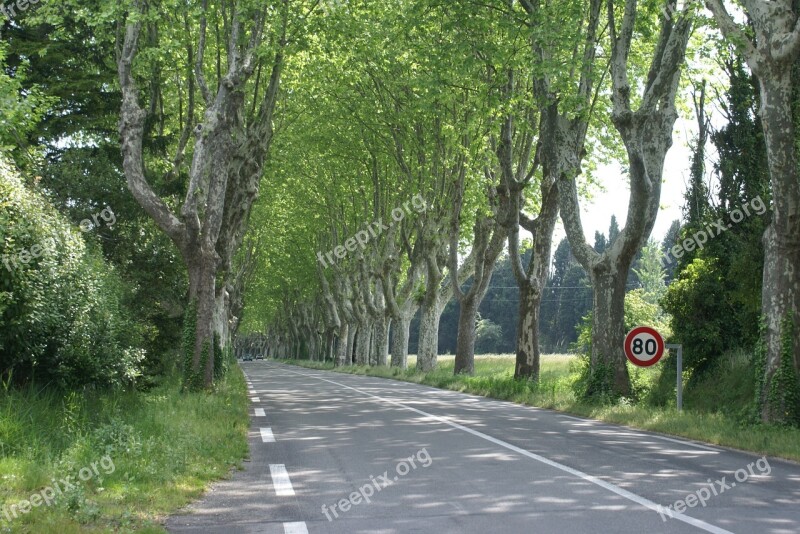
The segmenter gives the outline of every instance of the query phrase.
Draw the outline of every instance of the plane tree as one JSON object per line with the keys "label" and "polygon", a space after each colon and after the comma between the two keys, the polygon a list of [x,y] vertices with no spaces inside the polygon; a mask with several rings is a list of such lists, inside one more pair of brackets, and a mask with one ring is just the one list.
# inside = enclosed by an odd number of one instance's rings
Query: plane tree
{"label": "plane tree", "polygon": [[[230,296],[227,289],[233,258],[242,242],[274,133],[273,120],[288,41],[297,31],[302,3],[288,0],[267,3],[243,0],[223,5],[203,0],[187,6],[169,2],[158,4],[134,0],[121,4],[118,13],[120,28],[116,52],[117,71],[122,97],[119,131],[122,145],[123,167],[128,186],[135,199],[177,246],[189,274],[189,319],[196,330],[192,346],[186,348],[188,384],[193,387],[209,387],[213,381],[215,362],[228,342]],[[180,62],[179,77],[185,100],[185,112],[174,127],[182,131],[171,158],[162,160],[158,166],[145,167],[144,138],[160,131],[148,126],[159,107],[163,86],[175,84],[162,75],[161,51],[172,50]],[[154,185],[156,174],[166,181],[177,175],[186,180],[185,194],[179,206],[163,199]],[[184,12],[182,24],[165,24],[164,12]],[[142,86],[148,83],[148,96],[142,97]]]}
{"label": "plane tree", "polygon": [[[639,4],[636,0],[607,1],[604,14],[600,0],[591,0],[586,11],[587,31],[583,46],[577,49],[578,63],[575,69],[567,71],[572,78],[564,80],[553,75],[552,64],[565,52],[551,49],[552,39],[540,35],[534,44],[541,66],[551,65],[536,82],[535,89],[542,108],[541,137],[554,141],[541,153],[542,165],[557,185],[560,212],[573,254],[589,275],[593,289],[592,334],[588,395],[606,392],[629,396],[631,389],[625,357],[621,349],[624,336],[624,303],[626,282],[632,261],[651,233],[658,212],[664,159],[672,143],[672,130],[678,115],[675,105],[681,70],[692,25],[691,5],[678,12],[674,1],[667,0],[663,13],[655,13],[652,6]],[[612,124],[625,148],[630,193],[626,223],[619,235],[603,253],[598,253],[586,239],[581,221],[578,183],[593,111],[599,97],[610,100],[611,107],[597,122],[599,130]],[[520,5],[534,16],[541,8],[536,2],[522,0]],[[604,15],[608,41],[601,40],[599,20]],[[607,86],[596,83],[604,74],[606,61],[608,66]],[[601,47],[608,51],[609,59],[595,57]],[[638,46],[632,47],[635,37]]]}

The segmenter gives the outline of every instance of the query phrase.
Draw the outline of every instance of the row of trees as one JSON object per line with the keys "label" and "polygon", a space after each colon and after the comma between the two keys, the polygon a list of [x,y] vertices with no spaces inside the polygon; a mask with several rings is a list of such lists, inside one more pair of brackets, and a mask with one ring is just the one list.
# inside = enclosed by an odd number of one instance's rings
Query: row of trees
{"label": "row of trees", "polygon": [[[304,83],[292,86],[279,156],[272,163],[275,197],[257,208],[294,226],[279,236],[266,236],[292,252],[291,277],[268,261],[276,276],[251,292],[250,326],[264,326],[277,354],[332,358],[336,363],[387,364],[406,366],[410,318],[419,311],[418,370],[425,371],[435,367],[440,314],[452,297],[459,303],[456,372],[472,372],[477,311],[489,287],[492,270],[506,243],[519,295],[515,376],[536,379],[539,370],[541,304],[549,273],[552,232],[559,213],[567,232],[571,253],[587,274],[592,289],[590,393],[630,394],[630,380],[620,346],[625,331],[624,306],[632,266],[650,235],[658,211],[665,154],[672,144],[680,77],[693,27],[710,24],[692,6],[592,2],[549,5],[523,1],[447,7],[412,1],[386,12],[350,3],[329,12],[327,31],[299,68]],[[754,46],[716,2],[709,6],[726,36],[744,51],[744,57],[760,81],[761,122],[780,126],[765,138],[772,187],[787,193],[767,234],[775,263],[766,265],[762,312],[766,318],[763,418],[782,419],[791,400],[771,385],[776,369],[798,368],[796,284],[790,264],[798,246],[791,240],[796,182],[795,154],[780,143],[795,139],[786,73],[766,82],[776,64],[794,64],[799,31],[791,26],[791,6],[782,4],[779,17],[768,20],[761,7],[753,7]],[[581,192],[591,183],[594,166],[605,158],[623,161],[631,192],[626,220],[617,237],[602,246],[586,241],[580,216]],[[387,226],[364,247],[350,238],[374,222],[390,221],[392,211],[417,194],[426,200],[426,209]],[[339,247],[343,255],[333,263],[312,265],[308,258]],[[523,257],[523,236],[530,234],[530,254]],[[774,111],[763,111],[773,103],[783,111],[780,123]],[[779,60],[771,57],[770,47],[781,50]]]}
{"label": "row of trees", "polygon": [[[69,0],[46,4],[2,26],[9,46],[5,79],[20,102],[3,141],[22,170],[49,181],[47,192],[66,209],[117,192],[121,176],[136,202],[130,220],[150,219],[125,238],[130,249],[158,249],[159,281],[144,289],[149,270],[139,263],[136,278],[154,323],[184,311],[188,382],[206,387],[213,383],[216,363],[241,324],[247,287],[246,331],[262,330],[280,354],[308,353],[346,362],[406,365],[411,317],[420,313],[417,365],[421,371],[435,368],[440,314],[451,298],[459,303],[456,372],[472,372],[477,310],[486,295],[496,261],[506,247],[519,297],[515,376],[537,379],[542,342],[539,327],[550,266],[552,231],[560,214],[573,256],[585,271],[592,289],[591,391],[628,395],[631,385],[620,346],[624,330],[624,304],[632,264],[648,240],[658,212],[665,154],[672,143],[682,71],[693,28],[710,24],[691,2],[679,8],[675,2],[496,0],[443,5],[425,0],[402,0],[386,6],[352,0],[321,5],[315,0],[124,1]],[[764,320],[763,419],[782,420],[794,402],[781,385],[796,384],[800,369],[799,307],[800,195],[795,144],[797,56],[800,51],[797,6],[789,0],[744,4],[750,28],[737,26],[719,0],[707,0],[717,25],[758,80],[761,122],[774,212],[765,234],[766,257],[760,313]],[[602,247],[585,239],[580,213],[582,193],[592,186],[599,162],[620,161],[631,195],[620,233]],[[177,286],[179,306],[171,306],[158,289]]]}
{"label": "row of trees", "polygon": [[[332,358],[338,363],[383,364],[406,366],[410,320],[419,309],[417,368],[424,372],[436,366],[440,315],[451,297],[459,303],[456,372],[472,372],[477,311],[488,289],[494,266],[506,246],[519,295],[516,376],[536,379],[539,371],[541,302],[550,273],[551,239],[559,211],[567,229],[571,252],[591,279],[594,328],[592,362],[598,389],[629,393],[630,383],[618,343],[624,334],[623,304],[631,265],[650,234],[658,209],[664,156],[671,143],[679,76],[693,20],[689,11],[674,20],[665,20],[654,6],[615,5],[608,9],[600,1],[560,6],[556,12],[532,2],[450,7],[409,3],[389,13],[371,11],[368,18],[353,3],[328,15],[333,30],[349,38],[323,40],[303,64],[303,83],[292,87],[285,114],[297,117],[276,141],[274,196],[258,208],[283,221],[310,211],[316,214],[269,239],[292,242],[292,258],[316,258],[319,251],[348,251],[334,263],[317,261],[312,271],[307,260],[293,266],[292,278],[250,293],[253,319],[264,320],[277,353]],[[581,224],[579,195],[597,162],[609,157],[627,158],[631,195],[627,222],[607,247],[586,242]],[[390,222],[394,211],[415,196],[425,200],[425,209],[388,224],[363,247],[350,238],[374,222]],[[641,32],[649,36],[648,46],[632,48],[633,38]],[[524,257],[523,230],[530,234],[530,253]],[[616,145],[612,131],[623,138],[624,153]],[[571,16],[570,31],[564,31],[564,16]]]}

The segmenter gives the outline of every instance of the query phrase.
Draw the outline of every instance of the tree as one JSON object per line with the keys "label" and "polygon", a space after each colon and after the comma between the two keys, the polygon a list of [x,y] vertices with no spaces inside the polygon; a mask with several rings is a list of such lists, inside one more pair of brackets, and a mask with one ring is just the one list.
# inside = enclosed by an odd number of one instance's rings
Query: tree
{"label": "tree", "polygon": [[661,245],[661,254],[662,260],[667,259],[668,261],[663,265],[665,269],[665,282],[668,286],[675,276],[677,261],[671,254],[672,248],[677,244],[680,237],[680,233],[681,227],[680,220],[674,220],[670,226],[665,235]]}
{"label": "tree", "polygon": [[709,193],[705,180],[705,162],[706,148],[709,132],[709,122],[705,111],[706,83],[703,79],[699,89],[695,88],[693,95],[695,114],[698,125],[698,133],[692,155],[690,171],[690,184],[685,196],[685,217],[687,224],[693,227],[704,224],[710,207],[709,202]]}
{"label": "tree", "polygon": [[600,232],[596,231],[595,233],[594,244],[593,249],[599,253],[603,253],[607,247],[607,242],[604,234]]}
{"label": "tree", "polygon": [[475,347],[477,352],[486,353],[496,352],[495,348],[502,338],[503,335],[501,326],[488,319],[480,319],[476,327],[476,343]]}
{"label": "tree", "polygon": [[[675,98],[686,48],[692,25],[689,5],[676,17],[661,17],[659,34],[641,92],[634,101],[639,105],[634,111],[631,82],[631,47],[637,21],[647,13],[637,11],[637,0],[626,0],[621,7],[609,2],[607,15],[611,50],[610,71],[612,110],[610,118],[626,149],[631,192],[625,226],[616,237],[609,235],[610,247],[602,254],[596,253],[584,238],[574,174],[563,176],[559,183],[561,214],[574,255],[590,276],[593,290],[592,336],[588,395],[608,393],[625,396],[630,395],[631,389],[625,356],[620,349],[624,336],[624,301],[629,270],[636,255],[651,233],[658,212],[664,159],[672,141],[672,129],[677,116]],[[665,6],[669,12],[676,12],[676,3],[672,0]]]}
{"label": "tree", "polygon": [[[184,16],[184,34],[181,39],[186,48],[183,67],[188,80],[187,117],[181,126],[183,133],[168,173],[184,172],[183,161],[189,137],[194,132],[195,140],[188,171],[189,183],[180,212],[176,213],[155,191],[144,164],[143,143],[148,118],[157,105],[150,102],[150,114],[141,106],[134,62],[147,41],[140,39],[143,27],[155,32],[161,15],[149,4],[133,0],[124,19],[124,37],[119,41],[116,53],[119,80],[123,99],[120,122],[124,171],[129,188],[136,199],[179,249],[189,274],[190,321],[195,327],[194,347],[186,347],[191,375],[190,385],[209,387],[213,383],[215,358],[229,340],[228,322],[230,301],[229,282],[233,257],[241,242],[262,175],[262,169],[273,135],[272,119],[277,99],[287,37],[290,0],[285,0],[277,5],[254,7],[245,2],[236,2],[230,14],[219,13],[223,6],[211,6],[204,0],[199,9],[196,46],[192,46],[189,13]],[[218,56],[225,54],[227,72],[217,71],[217,90],[207,84],[206,57],[208,19],[217,20],[218,15],[226,17],[223,42],[216,42]],[[202,121],[195,120],[195,87],[199,92]],[[261,87],[260,73],[265,66],[269,73],[265,87]],[[272,31],[273,51],[264,35]],[[147,73],[159,81],[158,68]],[[268,18],[274,19],[274,26],[268,26]]]}
{"label": "tree", "polygon": [[657,243],[651,239],[642,250],[642,257],[635,271],[641,283],[641,287],[646,295],[655,303],[662,297],[666,289],[664,281],[665,273],[660,261],[661,259]]}
{"label": "tree", "polygon": [[[532,32],[531,43],[534,55],[533,97],[539,112],[538,132],[540,141],[537,153],[542,169],[540,211],[535,220],[519,214],[519,223],[533,234],[533,252],[527,271],[523,273],[521,263],[512,256],[512,263],[520,290],[520,316],[517,334],[518,344],[515,377],[538,380],[540,353],[538,328],[542,293],[548,274],[553,230],[561,207],[560,197],[567,193],[562,189],[564,180],[577,175],[584,155],[586,138],[593,105],[594,77],[593,67],[599,39],[598,32],[602,0],[591,0],[587,5],[576,3],[565,11],[575,22],[579,31],[558,44],[544,36],[546,32]],[[550,19],[547,11],[537,2],[523,0],[519,3],[529,19],[530,28],[562,23],[561,12],[556,20]],[[508,244],[512,252],[518,248],[518,230],[513,227]],[[577,79],[561,80],[559,75],[567,71],[571,74],[578,73]],[[558,59],[564,55],[570,58],[571,66],[566,69]]]}
{"label": "tree", "polygon": [[[458,332],[454,368],[454,374],[474,374],[474,356],[476,337],[476,321],[480,304],[487,292],[496,262],[503,250],[508,233],[507,226],[503,224],[508,217],[509,210],[513,209],[506,196],[497,193],[493,183],[489,183],[487,188],[492,196],[489,200],[493,213],[488,215],[479,212],[475,216],[473,233],[472,252],[474,267],[470,287],[464,292],[458,280],[453,281],[453,291],[460,308],[459,315]],[[461,210],[464,204],[464,176],[462,175],[456,188],[455,209],[451,234],[449,266],[450,272],[458,272],[458,246]]]}
{"label": "tree", "polygon": [[610,247],[619,235],[620,232],[616,216],[612,214],[609,227],[609,235],[607,243]]}
{"label": "tree", "polygon": [[[12,151],[24,176],[36,177],[41,191],[59,212],[66,215],[75,225],[106,208],[112,209],[117,221],[112,230],[106,225],[92,231],[90,241],[102,248],[103,255],[117,270],[130,289],[125,296],[125,303],[147,335],[143,343],[147,353],[147,374],[154,376],[176,367],[175,349],[180,343],[180,326],[185,307],[187,280],[177,249],[133,198],[124,183],[118,133],[120,95],[113,54],[115,35],[106,13],[112,8],[101,0],[69,2],[53,5],[43,4],[3,27],[3,35],[8,41],[7,70],[20,85],[20,94],[43,96],[41,101],[24,114],[32,123],[25,135],[17,136]],[[178,140],[181,134],[168,126],[173,107],[168,97],[148,125],[158,133],[146,137],[147,166],[158,166],[167,146]],[[163,185],[162,193],[169,196],[182,187],[178,180]],[[3,133],[18,135],[19,129],[7,128]],[[13,87],[0,81],[0,87]]]}
{"label": "tree", "polygon": [[17,171],[7,162],[5,154],[0,154],[0,196],[3,200],[0,213],[0,371],[4,383],[25,384],[54,384],[61,387],[133,385],[140,376],[143,356],[140,325],[135,322],[129,308],[125,308],[123,295],[129,290],[117,273],[68,221],[49,204],[40,192],[25,187]]}
{"label": "tree", "polygon": [[745,2],[744,7],[749,20],[752,36],[736,23],[719,0],[707,0],[706,5],[712,12],[724,36],[736,46],[759,81],[760,97],[760,118],[763,128],[773,197],[773,218],[764,235],[765,262],[763,275],[762,312],[765,322],[763,375],[759,380],[759,401],[761,418],[765,421],[800,421],[800,270],[796,268],[800,263],[800,174],[798,166],[797,131],[800,121],[800,111],[798,107],[800,40],[800,10],[793,0],[770,2]]}
{"label": "tree", "polygon": [[[724,112],[728,122],[724,127],[709,134],[719,156],[713,171],[719,182],[719,189],[712,196],[696,195],[694,191],[708,191],[704,177],[693,178],[687,192],[684,213],[686,224],[670,243],[684,242],[697,243],[697,247],[691,250],[683,248],[677,261],[678,272],[663,301],[665,309],[673,315],[672,328],[675,340],[683,344],[689,358],[686,364],[695,370],[698,377],[728,351],[735,349],[749,350],[758,344],[761,288],[760,274],[763,270],[763,254],[761,240],[769,215],[767,211],[769,181],[763,137],[757,118],[757,89],[750,74],[745,72],[742,63],[724,47],[719,51],[729,79],[729,87],[716,106]],[[719,222],[726,231],[708,233]]]}

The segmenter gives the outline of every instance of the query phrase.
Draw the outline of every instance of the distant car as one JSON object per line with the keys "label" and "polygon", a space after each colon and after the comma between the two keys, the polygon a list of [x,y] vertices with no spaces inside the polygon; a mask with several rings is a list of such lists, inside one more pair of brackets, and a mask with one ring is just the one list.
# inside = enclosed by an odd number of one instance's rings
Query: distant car
{"label": "distant car", "polygon": [[242,358],[242,361],[253,361],[253,358],[251,354],[249,353],[245,353]]}
{"label": "distant car", "polygon": [[263,353],[258,353],[255,358],[255,359],[259,360],[263,360],[264,358],[264,357]]}

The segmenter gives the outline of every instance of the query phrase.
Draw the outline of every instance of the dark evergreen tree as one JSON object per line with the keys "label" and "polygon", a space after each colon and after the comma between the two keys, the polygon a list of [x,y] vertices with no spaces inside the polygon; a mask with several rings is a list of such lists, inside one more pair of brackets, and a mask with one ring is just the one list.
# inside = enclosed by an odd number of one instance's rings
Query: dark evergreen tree
{"label": "dark evergreen tree", "polygon": [[709,129],[709,124],[705,111],[705,91],[706,83],[704,79],[699,88],[695,88],[693,99],[698,126],[698,134],[692,152],[692,157],[690,169],[690,184],[685,196],[684,217],[688,225],[695,226],[702,225],[706,222],[710,208],[709,199],[709,191],[706,184],[705,171],[705,158]]}
{"label": "dark evergreen tree", "polygon": [[612,215],[611,218],[607,243],[607,246],[610,246],[615,240],[619,234],[620,230],[619,229],[618,223],[615,215]]}
{"label": "dark evergreen tree", "polygon": [[[708,189],[701,175],[703,167],[699,161],[693,161],[693,175],[685,198],[687,202],[684,211],[685,224],[680,231],[680,239],[698,243],[705,238],[706,242],[691,251],[685,250],[678,262],[678,276],[669,287],[663,302],[665,308],[672,316],[672,329],[677,340],[684,344],[688,367],[700,371],[705,370],[726,351],[738,347],[752,350],[757,339],[760,314],[763,259],[761,239],[769,217],[769,183],[763,134],[757,115],[758,93],[755,81],[732,51],[725,65],[731,83],[724,100],[719,103],[728,121],[727,125],[709,136],[719,155],[719,162],[713,167],[720,186],[713,205],[703,197]],[[696,147],[694,157],[700,159],[704,151]]]}
{"label": "dark evergreen tree", "polygon": [[604,234],[600,232],[596,231],[595,236],[594,250],[599,253],[603,253],[607,246],[607,242]]}
{"label": "dark evergreen tree", "polygon": [[681,226],[680,220],[673,221],[664,237],[661,247],[662,257],[662,265],[665,271],[665,284],[668,286],[674,278],[677,266],[677,262],[672,253],[673,247],[679,242]]}

